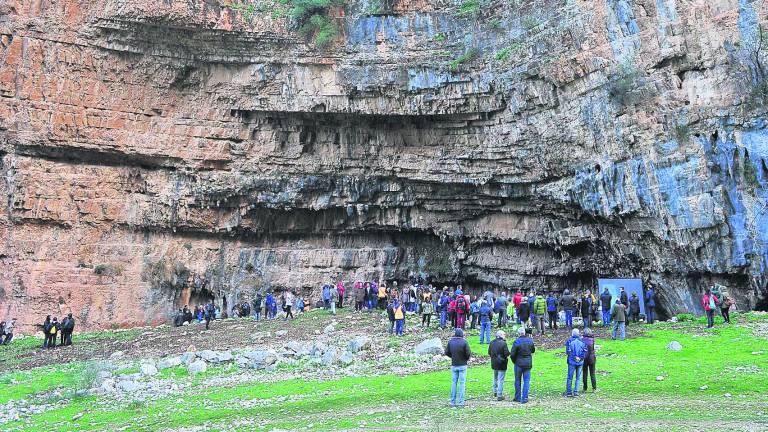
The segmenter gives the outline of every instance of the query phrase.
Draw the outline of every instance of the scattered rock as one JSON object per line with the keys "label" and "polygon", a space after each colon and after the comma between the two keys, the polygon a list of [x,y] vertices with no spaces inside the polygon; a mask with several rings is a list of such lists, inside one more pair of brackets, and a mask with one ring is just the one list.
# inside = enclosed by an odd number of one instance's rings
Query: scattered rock
{"label": "scattered rock", "polygon": [[277,357],[274,352],[262,350],[257,350],[253,351],[249,351],[242,353],[241,357],[246,360],[244,362],[238,361],[242,365],[256,369],[261,369],[276,363]]}
{"label": "scattered rock", "polygon": [[677,341],[672,341],[665,347],[669,350],[676,351],[681,351],[682,349],[682,345]]}
{"label": "scattered rock", "polygon": [[338,360],[338,351],[334,348],[328,348],[330,349],[326,350],[322,357],[322,363],[327,366],[332,365],[334,362]]}
{"label": "scattered rock", "polygon": [[357,353],[361,351],[365,350],[369,348],[371,344],[371,339],[367,336],[357,336],[349,342],[347,350],[352,353]]}
{"label": "scattered rock", "polygon": [[338,358],[339,362],[344,365],[349,365],[353,363],[354,361],[354,357],[352,353],[348,351],[347,351]]}
{"label": "scattered rock", "polygon": [[112,360],[114,360],[122,358],[124,355],[125,354],[121,351],[116,351],[112,353],[109,358]]}
{"label": "scattered rock", "polygon": [[157,369],[162,370],[174,367],[180,366],[183,362],[179,356],[174,356],[172,357],[168,357],[164,359],[157,363]]}
{"label": "scattered rock", "polygon": [[753,352],[750,354],[755,355],[761,355],[765,352],[761,351],[755,351],[757,352]]}
{"label": "scattered rock", "polygon": [[708,385],[704,385],[700,387],[700,390],[706,390],[708,389]]}
{"label": "scattered rock", "polygon": [[729,398],[733,397],[732,396],[730,393],[726,393],[725,392],[724,397]]}
{"label": "scattered rock", "polygon": [[335,323],[331,323],[324,328],[323,331],[324,334],[330,334],[334,332],[335,330]]}
{"label": "scattered rock", "polygon": [[117,388],[124,392],[129,393],[135,392],[139,388],[139,384],[132,380],[122,380],[117,384]]}
{"label": "scattered rock", "polygon": [[189,365],[190,364],[194,361],[196,357],[196,353],[194,352],[188,351],[183,354],[182,354],[180,358],[181,362],[185,365]]}
{"label": "scattered rock", "polygon": [[663,381],[665,379],[664,376],[657,376],[656,379],[656,381]]}
{"label": "scattered rock", "polygon": [[669,322],[676,323],[678,322],[678,318],[675,316],[673,316],[669,321]]}
{"label": "scattered rock", "polygon": [[75,421],[83,417],[84,414],[82,412],[73,416],[71,420],[74,421]]}
{"label": "scattered rock", "polygon": [[288,333],[288,331],[286,330],[278,330],[280,331],[276,331],[275,334],[278,337],[282,337],[287,335]]}
{"label": "scattered rock", "polygon": [[207,370],[207,366],[205,362],[201,360],[196,360],[189,364],[187,368],[189,373],[194,374],[205,372]]}
{"label": "scattered rock", "polygon": [[153,364],[143,363],[145,364],[141,364],[140,369],[141,374],[145,376],[153,376],[158,374],[158,370]]}
{"label": "scattered rock", "polygon": [[421,355],[438,355],[443,353],[444,349],[441,340],[438,338],[433,338],[424,341],[418,344],[414,349],[414,353]]}

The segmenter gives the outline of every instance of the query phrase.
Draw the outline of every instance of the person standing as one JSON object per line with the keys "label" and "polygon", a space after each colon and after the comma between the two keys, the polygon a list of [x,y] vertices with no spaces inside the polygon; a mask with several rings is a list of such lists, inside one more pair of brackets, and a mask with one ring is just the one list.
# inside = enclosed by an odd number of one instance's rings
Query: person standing
{"label": "person standing", "polygon": [[494,307],[495,311],[498,315],[497,328],[501,328],[506,325],[507,317],[506,318],[507,300],[506,293],[503,293],[496,299]]}
{"label": "person standing", "polygon": [[639,320],[640,309],[639,304],[639,299],[637,293],[633,292],[630,297],[629,303],[630,307],[628,322],[630,317],[633,323],[637,323]]}
{"label": "person standing", "polygon": [[[361,281],[356,281],[354,287],[355,311],[361,312],[363,309],[363,305],[365,300],[366,292]],[[386,296],[385,294],[384,303],[379,307],[387,308],[386,300]]]}
{"label": "person standing", "polygon": [[330,296],[329,300],[330,312],[332,315],[336,315],[336,306],[339,301],[339,293],[336,287],[333,285],[330,289]]}
{"label": "person standing", "polygon": [[41,327],[44,334],[44,337],[43,348],[48,348],[50,344],[50,340],[51,338],[50,334],[51,326],[51,316],[47,315],[45,320]]}
{"label": "person standing", "polygon": [[719,300],[716,296],[712,294],[710,289],[707,289],[703,297],[702,298],[701,303],[704,308],[707,318],[707,328],[711,328],[714,327],[714,314],[717,309],[717,305],[719,304]]}
{"label": "person standing", "polygon": [[446,291],[442,291],[442,292],[437,304],[437,311],[439,315],[440,328],[444,329],[446,325],[447,317],[447,310],[450,300]]}
{"label": "person standing", "polygon": [[627,319],[625,322],[625,325],[628,325],[630,308],[629,297],[623,286],[620,289],[619,297],[620,301],[624,306]]}
{"label": "person standing", "polygon": [[600,296],[600,300],[602,315],[603,327],[607,327],[610,323],[611,319],[610,318],[611,314],[610,313],[612,306],[612,296],[609,291],[607,287],[606,287],[603,292]]}
{"label": "person standing", "polygon": [[518,308],[518,315],[520,323],[524,329],[526,327],[530,314],[530,306],[527,297],[523,297],[521,302]]}
{"label": "person standing", "polygon": [[464,407],[465,399],[465,389],[467,369],[467,364],[471,356],[471,350],[468,343],[464,338],[464,333],[462,329],[456,328],[453,336],[447,344],[444,353],[446,356],[451,358],[451,372],[452,374],[450,400],[451,407]]}
{"label": "person standing", "polygon": [[581,380],[582,365],[583,366],[587,351],[586,344],[581,340],[579,329],[572,329],[571,336],[565,343],[568,369],[565,397],[573,397],[578,396],[579,383]]}
{"label": "person standing", "polygon": [[322,298],[325,310],[329,310],[330,308],[331,292],[331,285],[326,283],[324,285],[322,289]]}
{"label": "person standing", "polygon": [[50,335],[50,339],[48,348],[55,348],[57,345],[57,336],[61,329],[61,325],[57,317],[54,317],[51,323],[50,329],[49,331]]}
{"label": "person standing", "polygon": [[589,328],[591,321],[592,303],[591,296],[589,291],[585,291],[582,297],[580,306],[583,324],[583,328]]}
{"label": "person standing", "polygon": [[545,318],[547,314],[547,303],[542,295],[537,295],[537,296],[534,302],[534,309],[533,313],[536,318],[535,326],[537,330],[539,335],[543,335],[544,331],[545,323]]}
{"label": "person standing", "polygon": [[13,334],[16,323],[16,318],[12,318],[10,322],[6,322],[5,329],[5,337],[3,341],[2,342],[3,345],[9,345],[13,338]]}
{"label": "person standing", "polygon": [[727,292],[723,292],[721,300],[720,305],[721,314],[726,324],[731,324],[729,310],[733,303],[733,299],[729,296]]}
{"label": "person standing", "polygon": [[655,317],[655,294],[652,288],[650,286],[646,292],[645,291],[644,298],[646,310],[646,320],[648,324],[653,324]]}
{"label": "person standing", "polygon": [[557,305],[558,301],[556,296],[552,293],[548,293],[546,300],[547,304],[547,310],[549,322],[549,330],[557,330],[558,312],[558,307]]}
{"label": "person standing", "polygon": [[611,317],[614,322],[614,325],[612,333],[612,339],[615,340],[617,336],[617,331],[621,332],[620,333],[620,339],[622,342],[625,338],[625,332],[626,312],[625,307],[620,299],[616,299],[611,311]]}
{"label": "person standing", "polygon": [[592,388],[593,392],[597,392],[596,377],[595,371],[596,365],[596,358],[594,337],[590,328],[584,330],[584,334],[582,340],[586,346],[587,350],[583,366],[583,384],[582,391],[586,393],[588,385],[588,374],[591,379]]}
{"label": "person standing", "polygon": [[521,321],[519,317],[519,307],[522,302],[523,298],[522,294],[520,290],[517,290],[513,298],[513,302],[516,313],[517,320],[516,318],[516,320],[517,324],[521,324]]}
{"label": "person standing", "polygon": [[430,297],[424,297],[421,304],[421,309],[422,319],[421,326],[424,327],[426,323],[426,327],[430,327],[431,317],[434,311],[434,308]]}
{"label": "person standing", "polygon": [[395,314],[394,303],[397,302],[397,299],[394,300],[389,302],[387,306],[387,314],[389,321],[389,334],[392,335],[394,331],[396,319],[395,318]]}
{"label": "person standing", "polygon": [[378,288],[377,299],[377,304],[379,309],[384,309],[386,308],[387,300],[387,288],[385,284],[381,283]]}
{"label": "person standing", "polygon": [[65,318],[62,323],[62,345],[68,346],[72,346],[72,335],[74,330],[75,324],[73,317],[70,312]]}
{"label": "person standing", "polygon": [[292,310],[294,303],[294,294],[289,290],[284,291],[284,306],[285,316],[284,320],[292,319],[294,318]]}
{"label": "person standing", "polygon": [[491,360],[491,365],[493,372],[493,384],[492,388],[494,396],[500,401],[504,400],[503,391],[505,376],[508,366],[508,359],[510,355],[506,339],[506,334],[502,329],[496,332],[496,339],[488,345],[488,354]]}
{"label": "person standing", "polygon": [[490,331],[492,323],[492,319],[493,313],[490,307],[484,299],[481,304],[479,313],[480,317],[480,324],[481,328],[480,335],[480,344],[486,343],[490,344],[491,340],[490,335]]}
{"label": "person standing", "polygon": [[533,339],[529,336],[529,332],[522,327],[518,329],[518,337],[513,344],[510,356],[514,364],[515,382],[515,394],[514,401],[524,404],[528,402],[528,398],[532,365],[532,355],[535,351],[535,347]]}
{"label": "person standing", "polygon": [[474,330],[477,326],[479,319],[480,300],[476,296],[474,300],[470,305],[470,310],[471,322],[470,329]]}
{"label": "person standing", "polygon": [[341,309],[342,307],[343,309],[343,304],[345,293],[346,292],[344,284],[342,280],[339,280],[336,285],[336,287],[338,294],[338,300],[337,307]]}
{"label": "person standing", "polygon": [[562,306],[565,313],[565,324],[567,328],[573,328],[573,314],[574,310],[575,300],[574,296],[570,294],[570,292],[567,288],[560,300]]}
{"label": "person standing", "polygon": [[205,306],[205,318],[206,330],[209,330],[210,322],[214,319],[215,319],[216,310],[214,305],[212,301]]}
{"label": "person standing", "polygon": [[467,301],[465,295],[458,295],[456,301],[456,327],[464,329],[467,314],[469,309]]}
{"label": "person standing", "polygon": [[405,315],[404,304],[397,301],[397,298],[393,304],[394,317],[395,321],[395,332],[396,336],[403,336]]}

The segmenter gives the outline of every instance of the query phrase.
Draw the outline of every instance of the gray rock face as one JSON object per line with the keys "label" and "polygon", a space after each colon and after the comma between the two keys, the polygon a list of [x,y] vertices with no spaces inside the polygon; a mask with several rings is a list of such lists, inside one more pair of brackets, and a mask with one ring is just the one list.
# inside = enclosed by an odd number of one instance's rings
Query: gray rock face
{"label": "gray rock face", "polygon": [[669,350],[674,351],[681,351],[683,347],[682,346],[678,341],[672,341],[665,347]]}
{"label": "gray rock face", "polygon": [[350,353],[356,353],[364,350],[369,348],[371,344],[371,340],[370,337],[362,335],[364,336],[358,336],[350,341],[347,348]]}
{"label": "gray rock face", "polygon": [[444,348],[443,344],[439,338],[432,338],[424,341],[418,344],[414,349],[414,353],[421,355],[439,355],[444,353]]}
{"label": "gray rock face", "polygon": [[200,360],[196,360],[192,362],[187,366],[187,371],[191,374],[195,374],[199,373],[204,372],[207,370],[207,366],[205,361]]}
{"label": "gray rock face", "polygon": [[[417,268],[438,282],[470,281],[466,285],[579,291],[593,286],[597,277],[638,277],[657,289],[660,315],[702,310],[697,301],[701,289],[716,282],[726,285],[740,307],[751,308],[768,298],[768,219],[764,205],[768,188],[768,158],[765,87],[768,50],[755,50],[765,11],[764,1],[567,1],[507,2],[504,7],[483,8],[480,21],[459,15],[459,2],[409,2],[370,13],[371,1],[347,0],[334,20],[342,28],[333,44],[320,50],[267,11],[249,17],[213,2],[100,1],[65,21],[57,14],[8,13],[2,17],[10,54],[22,51],[20,44],[40,47],[34,58],[8,56],[7,82],[49,74],[52,82],[84,81],[110,98],[85,97],[63,87],[42,106],[18,86],[1,86],[0,115],[2,226],[7,237],[18,240],[0,245],[15,296],[0,296],[0,311],[13,305],[26,323],[46,312],[28,291],[35,273],[60,271],[57,263],[91,259],[89,246],[106,242],[122,246],[103,251],[103,263],[126,263],[115,304],[126,323],[166,317],[186,276],[194,272],[205,285],[227,280],[217,296],[218,307],[255,289],[244,273],[253,271],[276,287],[319,287],[335,272],[346,278],[366,273],[404,281]],[[67,307],[78,311],[91,305],[83,282],[44,286],[43,296],[69,298]],[[72,49],[90,61],[87,71],[79,62],[61,62],[51,71],[49,60]],[[105,308],[91,308],[87,325],[104,326],[112,322]],[[33,250],[56,243],[43,258],[28,261],[20,241]],[[242,233],[211,249],[208,237],[228,231]],[[98,277],[112,277],[117,269],[102,265]],[[69,280],[85,280],[78,269],[71,265]],[[144,236],[142,249],[121,247],[135,244],[137,232]],[[97,122],[83,120],[95,112],[104,113]],[[209,39],[213,25],[222,38]],[[55,185],[42,196],[39,185]],[[141,306],[152,299],[158,307]]]}
{"label": "gray rock face", "polygon": [[181,362],[185,365],[189,365],[191,363],[195,360],[197,356],[195,352],[184,352],[180,357]]}

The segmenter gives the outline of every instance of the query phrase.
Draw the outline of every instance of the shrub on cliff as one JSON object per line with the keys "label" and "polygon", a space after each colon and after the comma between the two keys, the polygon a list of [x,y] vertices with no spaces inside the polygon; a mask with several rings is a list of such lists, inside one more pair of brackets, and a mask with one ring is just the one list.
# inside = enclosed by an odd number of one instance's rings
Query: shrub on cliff
{"label": "shrub on cliff", "polygon": [[338,28],[335,22],[329,15],[329,11],[332,6],[343,6],[343,0],[290,0],[292,8],[289,16],[294,20],[297,26],[299,33],[305,37],[313,37],[315,43],[319,46],[325,46],[332,42],[338,34]]}

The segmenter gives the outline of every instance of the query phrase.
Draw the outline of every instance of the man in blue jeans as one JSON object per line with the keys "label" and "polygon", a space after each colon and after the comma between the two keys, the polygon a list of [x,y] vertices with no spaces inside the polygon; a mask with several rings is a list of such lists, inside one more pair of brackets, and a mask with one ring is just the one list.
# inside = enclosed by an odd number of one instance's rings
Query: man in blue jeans
{"label": "man in blue jeans", "polygon": [[480,344],[488,343],[489,345],[491,342],[490,333],[492,322],[492,317],[493,313],[491,309],[485,300],[482,300],[479,313],[480,317],[481,330],[480,333]]}
{"label": "man in blue jeans", "polygon": [[502,329],[496,332],[496,339],[488,346],[488,354],[491,360],[491,365],[493,372],[493,381],[492,390],[494,395],[498,401],[504,400],[503,391],[505,377],[508,365],[508,359],[510,352],[507,346],[506,338],[506,334]]}
{"label": "man in blue jeans", "polygon": [[575,306],[576,299],[570,292],[567,288],[560,300],[562,306],[565,314],[566,327],[571,328],[573,327],[573,314]]}
{"label": "man in blue jeans", "polygon": [[451,397],[450,401],[451,407],[464,407],[466,375],[467,371],[467,363],[471,356],[471,351],[468,343],[464,338],[464,331],[458,327],[455,331],[455,336],[450,339],[445,349],[444,354],[451,358],[451,371],[452,375],[451,388]]}
{"label": "man in blue jeans", "polygon": [[624,341],[625,337],[625,332],[626,312],[625,305],[618,298],[612,308],[611,313],[614,324],[612,335],[612,339],[616,340],[617,331],[620,331],[620,340]]}
{"label": "man in blue jeans", "polygon": [[445,328],[446,324],[447,316],[447,308],[450,300],[446,291],[443,291],[438,301],[437,306],[437,310],[439,314],[440,324],[440,328]]}
{"label": "man in blue jeans", "polygon": [[582,368],[587,351],[587,346],[581,339],[579,329],[572,329],[572,335],[565,343],[566,353],[567,357],[568,371],[565,397],[571,397],[578,396],[578,390],[581,380],[581,376]]}
{"label": "man in blue jeans", "polygon": [[525,329],[521,327],[518,331],[518,337],[513,344],[510,356],[514,364],[515,382],[515,394],[514,401],[524,404],[528,402],[528,398],[532,365],[532,355],[535,351],[534,341],[530,336],[532,333],[532,328]]}

